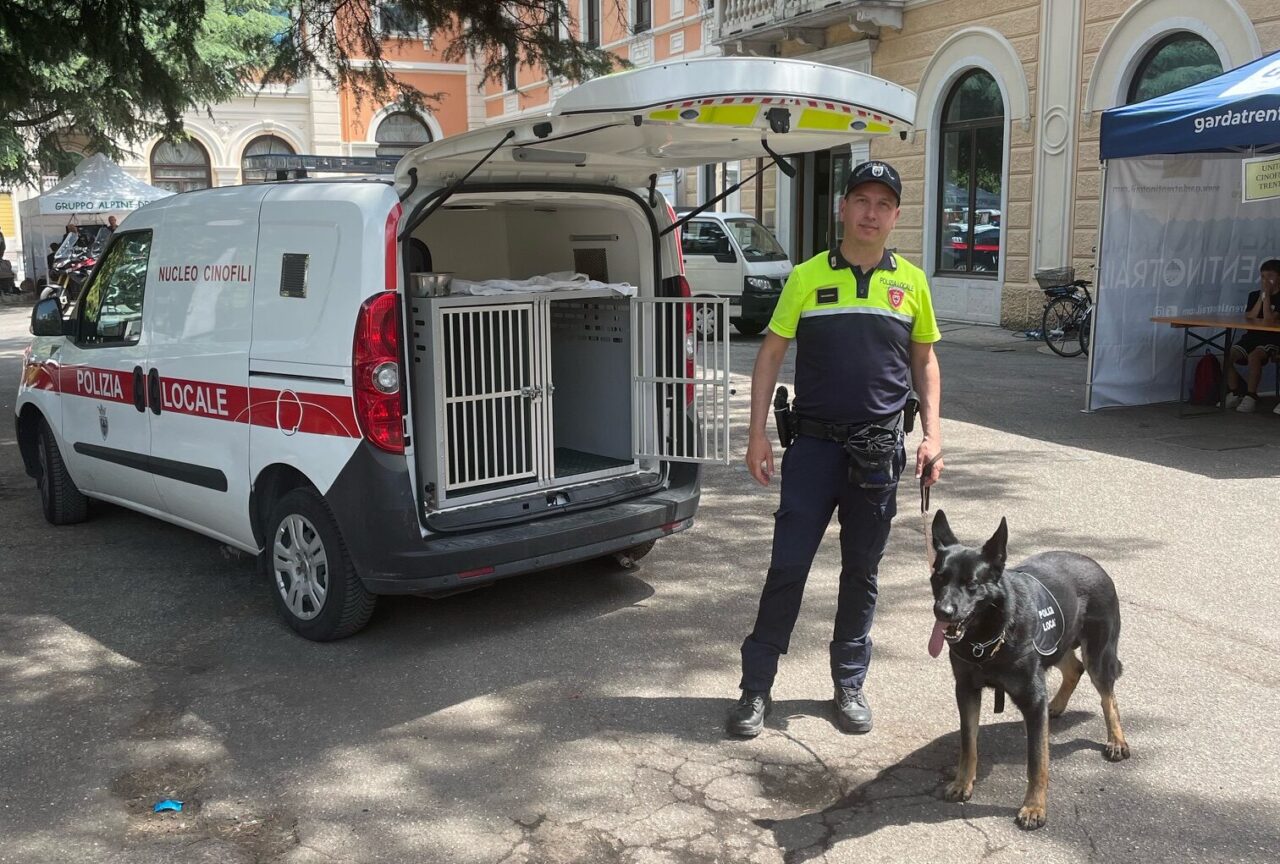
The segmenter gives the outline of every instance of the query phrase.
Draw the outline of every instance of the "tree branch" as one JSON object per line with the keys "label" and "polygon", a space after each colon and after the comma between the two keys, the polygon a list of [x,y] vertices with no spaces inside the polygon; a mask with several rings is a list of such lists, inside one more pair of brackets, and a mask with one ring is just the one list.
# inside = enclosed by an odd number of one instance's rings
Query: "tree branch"
{"label": "tree branch", "polygon": [[65,108],[57,108],[40,117],[31,119],[12,121],[10,125],[14,127],[23,128],[43,125],[55,119],[65,113]]}

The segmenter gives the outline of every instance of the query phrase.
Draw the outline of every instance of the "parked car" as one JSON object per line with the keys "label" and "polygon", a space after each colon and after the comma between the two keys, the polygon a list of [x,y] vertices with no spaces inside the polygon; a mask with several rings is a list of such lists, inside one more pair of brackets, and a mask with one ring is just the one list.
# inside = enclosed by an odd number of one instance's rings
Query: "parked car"
{"label": "parked car", "polygon": [[949,226],[949,239],[943,246],[942,270],[970,270],[974,272],[994,272],[998,270],[1001,239],[1001,226],[997,224],[978,224],[974,229],[972,264],[970,265],[968,235],[968,226],[962,222]]}
{"label": "parked car", "polygon": [[[705,211],[692,219],[682,228],[682,253],[686,277],[695,296],[723,297],[729,300],[731,321],[740,333],[750,336],[760,334],[767,324],[793,266],[787,254],[770,230],[750,215],[743,213]],[[679,212],[689,212],[693,208],[683,208]]]}

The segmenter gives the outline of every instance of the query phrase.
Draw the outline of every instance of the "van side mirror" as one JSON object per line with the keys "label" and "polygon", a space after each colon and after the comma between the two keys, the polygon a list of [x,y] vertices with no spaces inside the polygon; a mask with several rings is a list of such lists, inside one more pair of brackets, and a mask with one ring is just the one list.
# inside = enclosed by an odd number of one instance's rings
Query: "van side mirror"
{"label": "van side mirror", "polygon": [[732,248],[727,237],[722,237],[717,240],[715,246],[714,257],[717,262],[724,263],[732,263],[736,262],[737,258],[736,254]]}
{"label": "van side mirror", "polygon": [[33,309],[31,318],[30,331],[34,336],[63,336],[66,332],[62,315],[62,311],[57,298],[51,296],[38,301]]}

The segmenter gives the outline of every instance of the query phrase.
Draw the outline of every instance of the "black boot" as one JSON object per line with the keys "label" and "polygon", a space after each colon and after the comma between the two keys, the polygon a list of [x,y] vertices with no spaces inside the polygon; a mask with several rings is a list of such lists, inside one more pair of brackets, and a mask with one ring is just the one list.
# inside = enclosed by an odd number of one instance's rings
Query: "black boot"
{"label": "black boot", "polygon": [[871,731],[872,725],[871,711],[861,688],[853,688],[836,685],[834,699],[835,714],[839,728],[847,734],[861,734]]}
{"label": "black boot", "polygon": [[726,727],[728,733],[735,736],[747,738],[754,738],[762,731],[765,719],[770,712],[772,707],[769,691],[758,691],[744,689],[740,698],[729,712]]}

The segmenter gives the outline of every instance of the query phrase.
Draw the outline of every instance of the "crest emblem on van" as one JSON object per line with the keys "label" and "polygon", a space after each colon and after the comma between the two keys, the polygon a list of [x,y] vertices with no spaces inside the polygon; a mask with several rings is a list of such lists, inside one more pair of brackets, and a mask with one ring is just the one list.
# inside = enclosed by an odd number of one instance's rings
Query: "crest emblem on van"
{"label": "crest emblem on van", "polygon": [[905,295],[903,290],[899,288],[891,288],[888,292],[888,298],[891,305],[895,310],[899,309],[904,299]]}
{"label": "crest emblem on van", "polygon": [[100,404],[98,407],[99,419],[99,424],[100,430],[103,440],[107,439],[109,431],[109,423],[107,413],[105,406]]}

